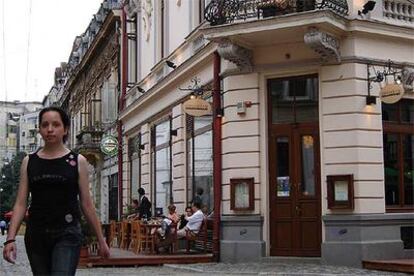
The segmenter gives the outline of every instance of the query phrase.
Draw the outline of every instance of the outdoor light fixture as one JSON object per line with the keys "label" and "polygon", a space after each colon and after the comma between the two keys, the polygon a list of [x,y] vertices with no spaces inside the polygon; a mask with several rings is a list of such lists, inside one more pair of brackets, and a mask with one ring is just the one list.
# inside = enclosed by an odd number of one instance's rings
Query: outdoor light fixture
{"label": "outdoor light fixture", "polygon": [[139,86],[137,86],[137,90],[141,93],[145,93],[146,91],[142,88]]}
{"label": "outdoor light fixture", "polygon": [[139,147],[140,150],[144,150],[145,148],[145,144],[140,144]]}
{"label": "outdoor light fixture", "polygon": [[373,10],[376,4],[376,2],[371,0],[369,1],[368,2],[364,4],[363,9],[358,11],[358,15],[364,15]]}
{"label": "outdoor light fixture", "polygon": [[168,67],[175,69],[177,67],[174,62],[169,61],[168,59],[166,62],[166,63]]}
{"label": "outdoor light fixture", "polygon": [[366,105],[375,105],[376,103],[376,97],[371,95],[367,95],[369,96],[366,96]]}
{"label": "outdoor light fixture", "polygon": [[174,129],[170,130],[170,135],[173,136],[177,136],[178,134],[178,130],[177,129]]}
{"label": "outdoor light fixture", "polygon": [[224,117],[224,109],[222,108],[217,108],[216,111],[216,117]]}

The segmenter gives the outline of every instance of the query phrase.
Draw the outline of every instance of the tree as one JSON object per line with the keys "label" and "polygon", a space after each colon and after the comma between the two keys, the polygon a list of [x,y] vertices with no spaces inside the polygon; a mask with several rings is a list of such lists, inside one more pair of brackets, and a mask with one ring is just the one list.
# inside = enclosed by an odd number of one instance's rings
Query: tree
{"label": "tree", "polygon": [[20,169],[22,161],[26,154],[23,152],[18,152],[9,163],[3,166],[0,171],[0,187],[4,190],[0,194],[0,217],[6,212],[7,212],[13,208],[13,206],[17,192],[18,187],[20,178]]}

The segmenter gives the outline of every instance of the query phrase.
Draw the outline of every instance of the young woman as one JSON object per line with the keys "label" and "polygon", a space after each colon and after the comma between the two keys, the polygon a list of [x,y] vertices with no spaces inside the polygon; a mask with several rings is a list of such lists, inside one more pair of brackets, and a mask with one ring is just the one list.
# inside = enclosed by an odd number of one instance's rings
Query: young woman
{"label": "young woman", "polygon": [[3,251],[3,256],[6,261],[14,263],[16,258],[15,236],[25,215],[29,193],[31,194],[31,202],[25,237],[26,252],[34,275],[74,275],[79,259],[82,236],[79,220],[80,220],[79,200],[84,215],[96,234],[100,249],[99,254],[104,258],[109,257],[109,249],[104,239],[99,221],[96,215],[94,207],[89,191],[87,160],[81,155],[75,153],[65,147],[64,143],[67,139],[70,120],[64,111],[56,107],[47,107],[39,112],[39,131],[44,141],[44,147],[24,158],[21,166],[19,187],[13,210],[13,214]]}

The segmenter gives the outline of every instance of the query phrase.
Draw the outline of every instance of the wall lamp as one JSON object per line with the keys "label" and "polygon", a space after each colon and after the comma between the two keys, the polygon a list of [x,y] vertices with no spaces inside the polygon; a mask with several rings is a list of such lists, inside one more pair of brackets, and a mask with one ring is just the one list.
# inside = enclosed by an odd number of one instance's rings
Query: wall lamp
{"label": "wall lamp", "polygon": [[139,147],[140,150],[144,150],[145,148],[145,144],[140,144]]}
{"label": "wall lamp", "polygon": [[166,63],[168,67],[175,69],[177,67],[174,62],[169,61],[168,59],[166,62]]}
{"label": "wall lamp", "polygon": [[178,130],[176,129],[171,129],[170,131],[170,135],[173,136],[177,136],[178,134]]}
{"label": "wall lamp", "polygon": [[224,117],[224,109],[222,108],[218,108],[214,111],[216,111],[215,113],[216,117]]}
{"label": "wall lamp", "polygon": [[141,93],[145,93],[146,91],[142,88],[139,86],[137,86],[137,90]]}
{"label": "wall lamp", "polygon": [[358,15],[360,15],[360,16],[364,15],[373,10],[376,4],[376,2],[371,0],[369,1],[368,2],[364,4],[363,9],[358,11]]}

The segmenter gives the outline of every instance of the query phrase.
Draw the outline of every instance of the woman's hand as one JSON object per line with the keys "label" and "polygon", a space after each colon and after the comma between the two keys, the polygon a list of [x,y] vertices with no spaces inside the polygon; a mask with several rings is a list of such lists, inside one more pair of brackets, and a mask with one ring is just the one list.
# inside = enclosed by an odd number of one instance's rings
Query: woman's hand
{"label": "woman's hand", "polygon": [[106,242],[104,241],[103,241],[99,243],[99,248],[98,253],[100,256],[104,258],[108,258],[110,255],[110,250]]}
{"label": "woman's hand", "polygon": [[14,264],[16,259],[17,251],[15,241],[4,246],[3,253],[3,257],[7,262],[12,263]]}

